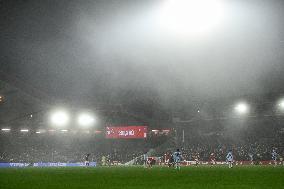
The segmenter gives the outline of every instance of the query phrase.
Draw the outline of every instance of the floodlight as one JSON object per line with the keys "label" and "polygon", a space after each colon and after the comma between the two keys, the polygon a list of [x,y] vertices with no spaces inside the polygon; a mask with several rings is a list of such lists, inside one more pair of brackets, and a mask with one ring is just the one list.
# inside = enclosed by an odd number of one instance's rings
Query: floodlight
{"label": "floodlight", "polygon": [[29,130],[27,129],[22,129],[19,131],[24,132],[29,132]]}
{"label": "floodlight", "polygon": [[162,27],[178,34],[195,33],[201,33],[206,32],[210,30],[220,23],[224,18],[225,10],[223,0],[167,0],[163,2],[159,11],[159,23]]}
{"label": "floodlight", "polygon": [[282,100],[279,100],[278,105],[279,109],[283,111],[284,109],[284,99],[280,99]]}
{"label": "floodlight", "polygon": [[249,109],[249,108],[248,104],[244,103],[245,102],[241,102],[237,104],[236,103],[235,110],[238,114],[244,114],[248,113]]}
{"label": "floodlight", "polygon": [[59,111],[55,111],[54,114],[53,112],[50,118],[51,122],[53,125],[61,127],[67,125],[69,121],[69,116],[67,112],[62,110],[57,110]]}
{"label": "floodlight", "polygon": [[79,125],[84,127],[88,127],[93,125],[95,122],[95,118],[89,113],[82,113],[78,116],[78,120],[77,120]]}
{"label": "floodlight", "polygon": [[37,134],[45,133],[47,131],[43,129],[40,129],[36,131],[36,135]]}
{"label": "floodlight", "polygon": [[7,132],[11,131],[10,130],[9,128],[3,128],[0,130]]}

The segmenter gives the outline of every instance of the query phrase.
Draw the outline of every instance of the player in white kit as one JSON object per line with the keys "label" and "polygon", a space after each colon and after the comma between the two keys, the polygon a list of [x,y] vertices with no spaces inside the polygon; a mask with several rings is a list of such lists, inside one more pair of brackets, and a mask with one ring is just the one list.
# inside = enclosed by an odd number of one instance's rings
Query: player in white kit
{"label": "player in white kit", "polygon": [[179,150],[178,148],[176,152],[175,151],[173,155],[174,159],[175,169],[181,170],[180,169],[180,164],[182,156],[180,151]]}
{"label": "player in white kit", "polygon": [[231,168],[233,167],[233,155],[231,150],[230,150],[227,155],[226,158],[227,161],[230,169]]}
{"label": "player in white kit", "polygon": [[271,154],[272,156],[272,161],[274,164],[275,167],[277,164],[277,159],[278,153],[277,155],[276,149],[273,149]]}

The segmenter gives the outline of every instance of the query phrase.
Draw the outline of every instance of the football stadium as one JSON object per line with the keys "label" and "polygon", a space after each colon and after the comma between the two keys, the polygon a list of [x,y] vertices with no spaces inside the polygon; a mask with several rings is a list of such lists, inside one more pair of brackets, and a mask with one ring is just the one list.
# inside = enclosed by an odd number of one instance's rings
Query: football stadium
{"label": "football stadium", "polygon": [[0,0],[0,189],[38,189],[141,188],[184,188],[201,189],[222,188],[251,189],[284,188],[284,1],[280,0],[143,0]]}

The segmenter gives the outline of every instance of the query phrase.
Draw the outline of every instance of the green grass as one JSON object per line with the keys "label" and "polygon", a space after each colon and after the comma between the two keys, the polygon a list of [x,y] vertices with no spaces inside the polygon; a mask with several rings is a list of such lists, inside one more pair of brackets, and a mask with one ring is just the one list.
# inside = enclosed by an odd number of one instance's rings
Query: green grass
{"label": "green grass", "polygon": [[112,189],[125,189],[136,188],[141,189],[162,188],[197,189],[216,188],[221,189],[225,188],[236,189],[267,189],[271,188],[276,189],[284,188],[284,166],[280,167],[264,166],[242,166],[229,169],[223,166],[218,167],[184,167],[179,171],[164,167],[156,167],[151,169],[147,169],[140,167],[136,167],[86,168],[0,168],[0,188],[5,189],[78,189],[105,188]]}

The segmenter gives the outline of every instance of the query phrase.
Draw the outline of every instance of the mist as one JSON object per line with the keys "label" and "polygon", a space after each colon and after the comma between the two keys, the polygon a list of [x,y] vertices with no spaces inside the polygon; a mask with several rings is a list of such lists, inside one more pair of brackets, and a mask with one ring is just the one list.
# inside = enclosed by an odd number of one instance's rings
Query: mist
{"label": "mist", "polygon": [[11,69],[17,77],[30,82],[34,86],[47,93],[58,98],[76,101],[85,98],[97,98],[117,95],[123,91],[151,91],[164,100],[173,100],[177,98],[188,98],[200,100],[218,98],[224,96],[239,96],[258,93],[266,93],[267,89],[274,91],[284,91],[281,83],[284,79],[281,73],[283,69],[283,2],[279,1],[264,2],[252,1],[226,2],[226,18],[220,26],[210,33],[197,36],[176,36],[162,30],[157,23],[156,16],[160,1],[146,1],[142,2],[134,1],[107,1],[86,1],[80,3],[75,1],[48,2],[36,1],[23,1],[13,8],[13,3],[6,5],[12,9],[4,12],[9,20],[2,22],[6,28],[2,31],[1,41],[6,45],[2,46],[4,53],[1,59],[7,65],[5,69]]}
{"label": "mist", "polygon": [[[183,163],[187,165],[199,164],[199,158],[204,164],[212,166],[228,163],[232,165],[232,153],[236,154],[238,165],[252,165],[277,163],[277,153],[284,155],[283,141],[284,91],[284,1],[280,0],[261,1],[257,0],[215,0],[221,3],[218,10],[213,6],[214,0],[173,0],[81,0],[0,0],[0,165],[11,166],[90,166],[101,166],[132,165],[143,165],[155,163],[151,155],[159,160],[159,165],[172,167],[181,163],[180,155],[184,157]],[[211,9],[217,11],[219,16],[214,19]],[[204,7],[198,11],[194,10],[194,6],[200,8]],[[178,156],[178,162],[172,158]]]}

